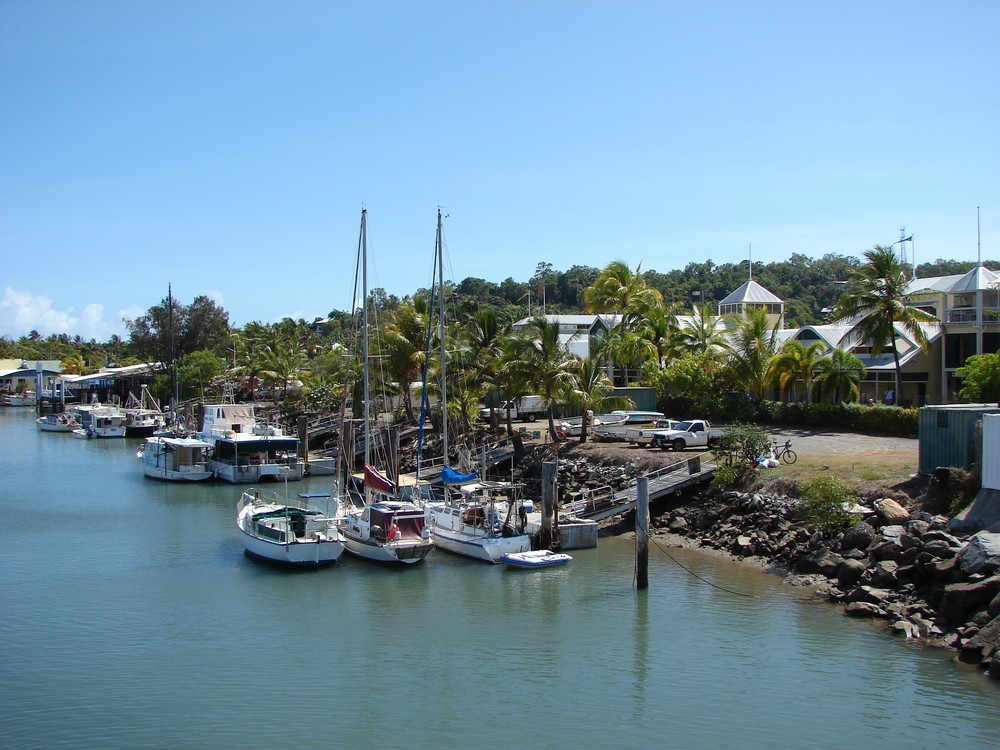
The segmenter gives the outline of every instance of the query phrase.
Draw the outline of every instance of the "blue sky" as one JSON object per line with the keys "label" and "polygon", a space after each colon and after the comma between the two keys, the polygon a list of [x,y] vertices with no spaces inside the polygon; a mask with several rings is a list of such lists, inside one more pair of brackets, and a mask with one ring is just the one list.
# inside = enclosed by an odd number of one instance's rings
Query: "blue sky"
{"label": "blue sky", "polygon": [[542,260],[562,271],[576,264],[602,267],[616,258],[665,272],[693,261],[740,262],[752,244],[754,261],[778,261],[792,255],[855,254],[913,233],[916,261],[977,258],[976,209],[981,206],[983,258],[1000,256],[1000,2],[979,2],[379,2],[211,0],[196,2],[0,0],[0,335],[63,332],[104,339],[166,295],[168,281],[182,303],[204,293],[224,306],[234,324],[318,316],[350,306],[360,209],[368,208],[373,285],[402,296],[430,283],[436,208],[443,205],[451,279],[527,280]]}

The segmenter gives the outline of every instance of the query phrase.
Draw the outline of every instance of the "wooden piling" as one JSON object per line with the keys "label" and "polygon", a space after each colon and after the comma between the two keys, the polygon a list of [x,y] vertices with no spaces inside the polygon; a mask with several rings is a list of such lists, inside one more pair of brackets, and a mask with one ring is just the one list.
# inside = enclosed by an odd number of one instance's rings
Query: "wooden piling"
{"label": "wooden piling", "polygon": [[639,477],[637,481],[637,496],[635,525],[636,529],[636,581],[637,589],[642,590],[648,588],[648,545],[650,521],[649,510],[649,490],[647,477]]}
{"label": "wooden piling", "polygon": [[555,497],[555,488],[557,469],[557,462],[542,462],[541,496],[542,514],[541,528],[539,541],[541,549],[549,549],[553,542],[553,521]]}

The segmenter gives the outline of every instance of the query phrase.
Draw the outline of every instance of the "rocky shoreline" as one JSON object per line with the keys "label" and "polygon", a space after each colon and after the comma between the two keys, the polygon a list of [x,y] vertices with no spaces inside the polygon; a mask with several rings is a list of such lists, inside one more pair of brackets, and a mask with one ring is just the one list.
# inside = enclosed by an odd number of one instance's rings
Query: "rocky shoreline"
{"label": "rocky shoreline", "polygon": [[[907,508],[893,498],[862,499],[856,509],[864,518],[841,535],[812,532],[794,518],[797,499],[783,495],[713,489],[653,507],[652,535],[667,545],[711,550],[784,576],[788,584],[813,586],[817,596],[843,605],[846,616],[882,619],[893,634],[956,650],[959,660],[979,665],[989,676],[1000,680],[1000,533],[959,534],[949,529],[949,518]],[[628,517],[601,530],[604,535],[634,532],[634,517]]]}

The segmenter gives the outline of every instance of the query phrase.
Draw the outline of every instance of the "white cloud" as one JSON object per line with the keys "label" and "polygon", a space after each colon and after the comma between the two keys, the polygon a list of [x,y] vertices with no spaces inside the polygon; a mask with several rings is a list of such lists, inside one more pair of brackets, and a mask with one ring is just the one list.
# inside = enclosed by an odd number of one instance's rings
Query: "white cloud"
{"label": "white cloud", "polygon": [[34,330],[44,336],[63,333],[72,336],[79,335],[86,340],[106,341],[113,334],[123,335],[124,327],[120,320],[112,321],[104,319],[104,306],[98,303],[88,303],[78,315],[72,306],[63,310],[54,309],[52,299],[44,295],[36,295],[30,292],[5,287],[3,297],[0,301],[0,334],[16,339]]}

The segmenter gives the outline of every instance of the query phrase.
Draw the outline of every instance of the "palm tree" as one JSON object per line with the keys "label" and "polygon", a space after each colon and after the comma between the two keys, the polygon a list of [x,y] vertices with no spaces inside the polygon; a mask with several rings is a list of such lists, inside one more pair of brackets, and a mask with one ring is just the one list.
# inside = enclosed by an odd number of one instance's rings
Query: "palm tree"
{"label": "palm tree", "polygon": [[843,400],[848,401],[854,401],[860,397],[860,383],[866,373],[866,368],[859,358],[850,353],[838,348],[833,350],[829,357],[821,359],[816,365],[816,382],[824,399],[834,397],[836,402],[841,402],[841,393],[846,394]]}
{"label": "palm tree", "polygon": [[60,365],[61,370],[63,374],[82,374],[86,368],[86,364],[83,358],[80,354],[72,354],[63,359]]}
{"label": "palm tree", "polygon": [[769,364],[769,371],[771,376],[778,384],[781,390],[787,394],[789,389],[798,381],[802,382],[806,404],[811,402],[813,389],[817,366],[826,348],[822,342],[816,341],[806,346],[798,339],[789,339],[772,359]]}
{"label": "palm tree", "polygon": [[837,303],[833,316],[835,320],[852,320],[851,333],[860,333],[870,343],[873,354],[881,353],[888,347],[892,352],[895,369],[895,400],[899,404],[902,396],[902,377],[896,335],[897,325],[905,332],[925,351],[929,348],[929,343],[919,323],[934,321],[934,317],[909,305],[911,296],[907,293],[907,282],[902,265],[891,248],[877,245],[865,253],[866,262],[849,274],[848,281],[852,288]]}
{"label": "palm tree", "polygon": [[536,389],[547,407],[549,431],[553,441],[558,440],[554,420],[554,409],[565,397],[566,393],[575,386],[574,359],[563,347],[559,337],[559,325],[540,316],[531,319],[526,326],[523,337],[512,346],[511,357],[506,366],[511,377]]}
{"label": "palm tree", "polygon": [[387,320],[378,337],[377,351],[385,358],[384,365],[388,375],[395,380],[407,418],[411,421],[415,419],[412,406],[411,389],[413,385],[420,377],[425,356],[426,339],[428,322],[427,309],[427,300],[419,296],[410,302],[405,302],[387,315]]}
{"label": "palm tree", "polygon": [[[498,386],[497,375],[504,350],[504,341],[510,336],[511,328],[510,322],[500,318],[494,308],[480,308],[466,322],[463,333],[464,347],[469,359],[468,366],[473,372],[469,374],[484,391],[491,396],[491,404],[495,401],[501,390]],[[497,430],[497,423],[495,411],[491,405],[490,411],[491,429]]]}
{"label": "palm tree", "polygon": [[581,412],[581,423],[580,444],[587,441],[588,427],[592,413],[612,409],[626,409],[635,407],[632,400],[623,396],[614,396],[614,385],[601,367],[598,359],[592,357],[587,359],[578,358],[572,363],[575,374],[575,379],[567,395],[567,402]]}
{"label": "palm tree", "polygon": [[680,345],[683,349],[704,353],[715,351],[727,351],[729,346],[725,330],[718,327],[722,317],[715,314],[711,303],[705,303],[699,306],[695,306],[690,325],[680,328],[678,336]]}
{"label": "palm tree", "polygon": [[638,324],[638,331],[640,335],[651,343],[656,351],[657,362],[661,368],[667,359],[676,356],[680,351],[680,329],[675,306],[667,307],[661,304],[650,309]]}
{"label": "palm tree", "polygon": [[736,319],[736,326],[730,333],[729,354],[728,363],[736,384],[758,399],[765,397],[768,381],[768,366],[777,349],[777,334],[779,322],[771,326],[765,309],[752,308],[747,310],[744,316]]}
{"label": "palm tree", "polygon": [[633,272],[624,261],[615,260],[599,273],[593,284],[584,291],[583,299],[586,309],[590,312],[618,313],[624,316],[621,324],[626,325],[639,320],[649,311],[662,303],[662,297],[659,291],[648,287],[640,272],[641,266]]}

